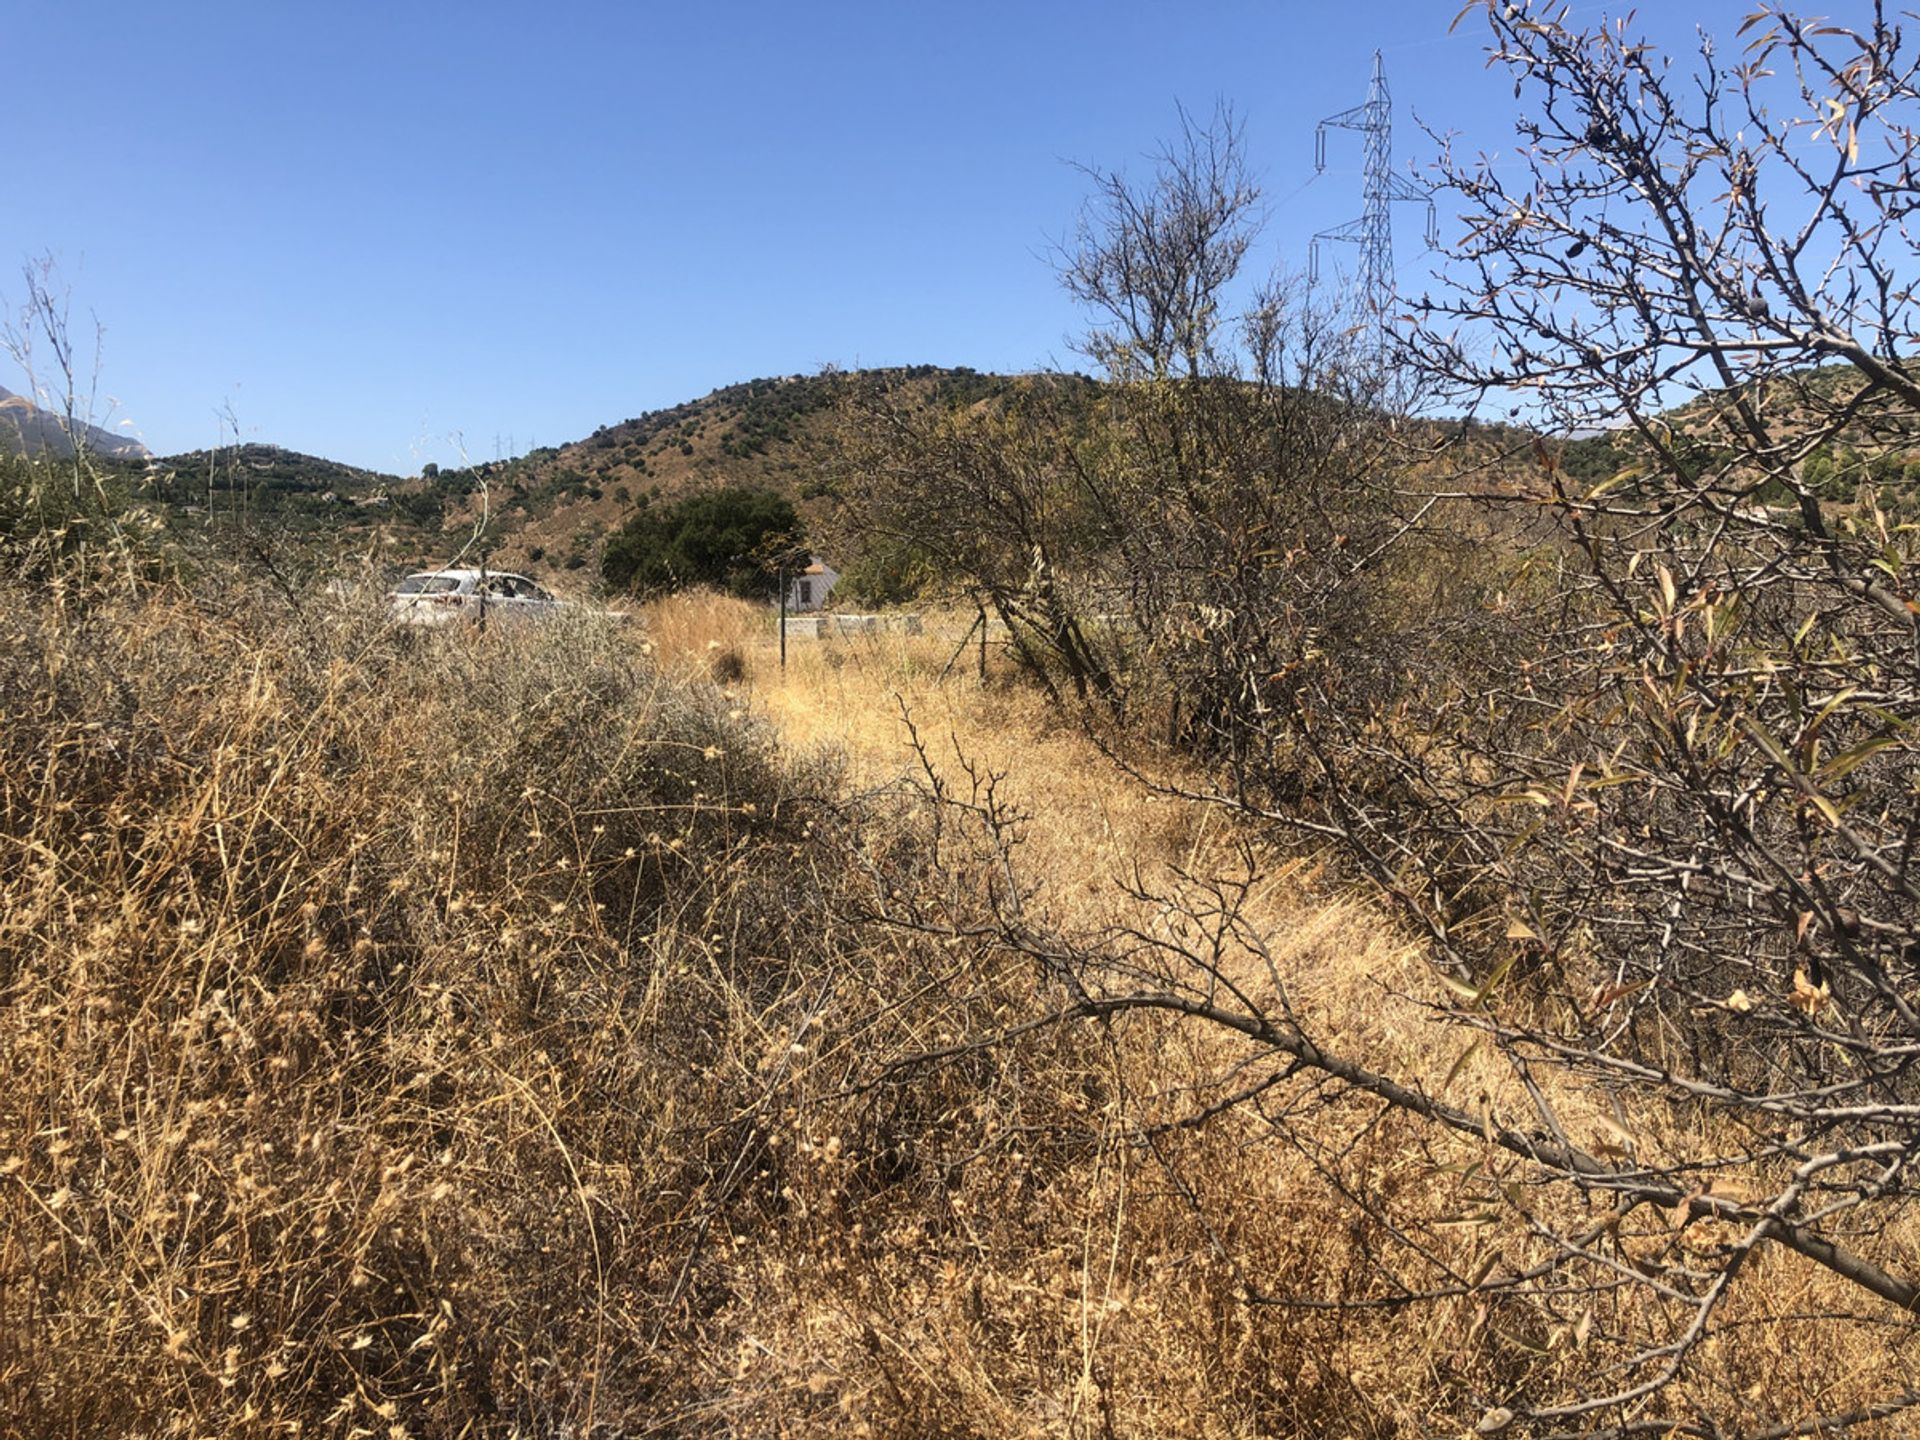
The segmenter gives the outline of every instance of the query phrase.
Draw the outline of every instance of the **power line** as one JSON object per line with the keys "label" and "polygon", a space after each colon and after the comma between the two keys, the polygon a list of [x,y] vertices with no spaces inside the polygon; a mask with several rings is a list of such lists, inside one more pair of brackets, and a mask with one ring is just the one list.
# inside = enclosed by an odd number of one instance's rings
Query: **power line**
{"label": "power line", "polygon": [[1431,192],[1395,172],[1392,165],[1391,102],[1381,51],[1376,50],[1367,98],[1361,105],[1326,118],[1316,128],[1316,175],[1326,171],[1327,130],[1334,128],[1357,130],[1364,135],[1364,207],[1362,217],[1314,235],[1310,249],[1309,279],[1318,281],[1320,242],[1344,242],[1359,245],[1358,298],[1377,330],[1396,298],[1391,208],[1395,202],[1421,202],[1428,207],[1426,240],[1430,247],[1437,242],[1437,222]]}

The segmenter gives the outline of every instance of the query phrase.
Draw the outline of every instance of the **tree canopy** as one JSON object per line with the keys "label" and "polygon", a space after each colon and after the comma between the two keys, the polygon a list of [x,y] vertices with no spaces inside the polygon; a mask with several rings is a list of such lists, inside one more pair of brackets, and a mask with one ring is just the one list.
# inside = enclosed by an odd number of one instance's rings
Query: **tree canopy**
{"label": "tree canopy", "polygon": [[790,501],[771,490],[729,487],[693,494],[660,509],[645,503],[607,543],[602,562],[602,574],[611,589],[648,594],[704,584],[748,598],[772,593],[778,563],[798,556],[804,543],[804,528]]}

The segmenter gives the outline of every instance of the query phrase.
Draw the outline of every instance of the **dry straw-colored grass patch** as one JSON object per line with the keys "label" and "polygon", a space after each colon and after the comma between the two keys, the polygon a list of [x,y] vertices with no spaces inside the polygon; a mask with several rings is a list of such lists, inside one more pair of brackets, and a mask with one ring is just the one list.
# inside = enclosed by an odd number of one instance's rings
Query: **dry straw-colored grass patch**
{"label": "dry straw-colored grass patch", "polygon": [[[291,609],[244,584],[206,595],[166,591],[74,608],[16,589],[0,615],[0,1435],[369,1436],[868,1435],[1411,1436],[1458,1424],[1467,1402],[1586,1364],[1571,1323],[1494,1292],[1398,1309],[1387,1276],[1519,1263],[1524,1227],[1436,1224],[1474,1203],[1473,1143],[1435,1140],[1357,1096],[1305,1080],[1201,1125],[1179,1124],[1274,1067],[1231,1035],[1170,1018],[1013,1030],[1062,1002],[1062,981],[1008,939],[992,853],[897,782],[920,764],[898,716],[903,699],[937,771],[962,799],[990,767],[1023,810],[1030,925],[1075,941],[1185,922],[1115,882],[1130,873],[1165,891],[1227,865],[1245,838],[1135,788],[1016,685],[937,678],[947,643],[928,635],[794,651],[782,682],[763,614],[689,601],[622,628],[580,614],[559,627],[425,635],[391,631],[364,597]],[[1430,977],[1368,903],[1331,893],[1306,860],[1264,854],[1249,909],[1296,1004],[1326,1034],[1435,1091],[1511,1084],[1421,1004]],[[1900,1374],[1898,1334],[1803,1327],[1791,1360],[1776,1361],[1759,1327],[1727,1329],[1703,1403],[1778,1414]],[[1820,1312],[1822,1284],[1778,1257],[1742,1311]],[[745,669],[714,684],[708,656],[729,647]],[[1227,959],[1250,988],[1262,967],[1240,951]]]}

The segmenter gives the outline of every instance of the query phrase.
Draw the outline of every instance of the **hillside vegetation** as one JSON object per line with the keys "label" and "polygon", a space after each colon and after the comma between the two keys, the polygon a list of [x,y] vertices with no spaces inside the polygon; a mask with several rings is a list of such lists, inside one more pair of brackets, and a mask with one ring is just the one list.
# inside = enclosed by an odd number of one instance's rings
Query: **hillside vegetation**
{"label": "hillside vegetation", "polygon": [[375,538],[417,547],[420,556],[429,559],[441,547],[450,500],[457,504],[460,487],[382,474],[266,444],[248,443],[185,453],[151,461],[129,479],[134,498],[160,507],[176,519],[222,522],[242,533],[290,535],[327,542],[342,550],[364,549]]}
{"label": "hillside vegetation", "polygon": [[[603,427],[581,441],[515,458],[440,473],[438,480],[474,491],[485,485],[501,562],[597,574],[604,541],[641,507],[725,487],[772,491],[801,506],[815,520],[825,518],[838,462],[839,409],[850,379],[839,371],[818,374],[759,379],[722,388],[704,397]],[[928,366],[858,373],[902,383],[941,405],[963,406],[1000,392],[1015,381],[962,368]],[[471,499],[455,512],[461,524],[478,516],[480,500]]]}

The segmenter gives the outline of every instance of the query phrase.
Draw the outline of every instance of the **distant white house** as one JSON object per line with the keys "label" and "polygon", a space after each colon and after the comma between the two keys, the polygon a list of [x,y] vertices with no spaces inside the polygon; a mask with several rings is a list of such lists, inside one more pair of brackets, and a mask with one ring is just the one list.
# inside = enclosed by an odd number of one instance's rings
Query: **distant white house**
{"label": "distant white house", "polygon": [[829,594],[839,579],[841,574],[830,567],[817,556],[811,556],[809,565],[790,579],[787,597],[787,608],[790,612],[799,613],[819,610],[824,607]]}

